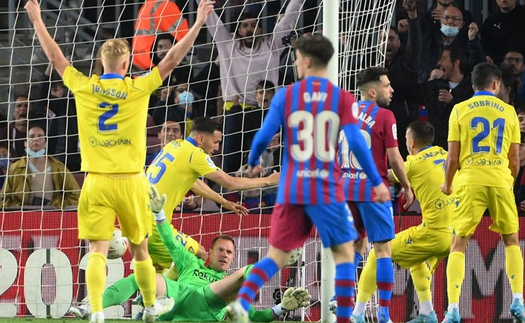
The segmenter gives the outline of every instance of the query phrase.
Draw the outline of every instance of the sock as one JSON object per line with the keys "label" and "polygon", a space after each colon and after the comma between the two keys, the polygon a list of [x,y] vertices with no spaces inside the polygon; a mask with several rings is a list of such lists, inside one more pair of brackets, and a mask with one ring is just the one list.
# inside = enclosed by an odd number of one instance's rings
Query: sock
{"label": "sock", "polygon": [[[420,314],[428,316],[433,309],[432,306],[431,280],[432,277],[429,269],[425,263],[421,263],[421,264],[411,267],[410,270],[411,275],[416,292],[417,292],[420,304]],[[423,304],[427,304],[423,307]]]}
{"label": "sock", "polygon": [[360,253],[356,251],[354,257],[354,268],[357,268],[362,260],[363,258],[363,257]]}
{"label": "sock", "polygon": [[379,312],[383,315],[388,319],[389,317],[389,307],[392,295],[392,292],[394,276],[392,263],[392,259],[389,257],[387,258],[381,258],[377,259],[377,270],[376,277],[378,290],[379,304]]}
{"label": "sock", "polygon": [[459,311],[459,303],[451,303],[448,305],[447,312],[449,312],[449,313],[453,311],[453,309],[458,309]]}
{"label": "sock", "polygon": [[337,312],[336,310],[337,323],[348,323],[350,319],[354,305],[355,277],[355,272],[356,270],[354,264],[347,262],[336,265],[335,274],[335,292],[337,303]]}
{"label": "sock", "polygon": [[[366,304],[370,299],[376,290],[376,279],[377,261],[374,249],[369,252],[368,258],[360,275],[358,281],[358,287],[357,298],[358,304],[362,303]],[[364,310],[364,306],[362,311],[357,312],[357,305],[354,314],[355,316],[360,315]]]}
{"label": "sock", "polygon": [[154,305],[156,297],[156,279],[155,268],[153,267],[151,258],[148,257],[146,260],[141,261],[133,260],[135,276],[135,280],[137,285],[140,289],[145,307],[150,307]]}
{"label": "sock", "polygon": [[[524,271],[523,258],[522,253],[518,245],[510,245],[505,248],[506,262],[506,272],[511,288],[513,294],[519,293],[519,294],[523,295],[523,277]],[[523,299],[523,296],[520,297]]]}
{"label": "sock", "polygon": [[87,287],[90,303],[92,313],[97,312],[103,312],[102,301],[102,297],[104,290],[106,282],[106,257],[102,253],[96,252],[92,252],[89,257],[85,275],[86,275],[86,279]]}
{"label": "sock", "polygon": [[132,274],[129,276],[119,280],[109,287],[106,290],[103,295],[103,299],[102,303],[104,309],[111,306],[120,304],[124,302],[130,298],[139,288],[135,280],[135,276],[136,275]]}
{"label": "sock", "polygon": [[357,301],[355,305],[355,307],[352,315],[354,316],[358,316],[362,314],[365,311],[367,302],[363,302]]}
{"label": "sock", "polygon": [[465,273],[465,257],[464,253],[460,252],[452,252],[449,256],[447,265],[446,269],[447,287],[447,292],[449,303],[459,303],[462,285],[464,279]]}
{"label": "sock", "polygon": [[241,304],[246,311],[249,312],[250,305],[258,292],[259,289],[278,272],[279,269],[275,261],[272,258],[266,257],[258,262],[253,266],[238,293],[237,299]]}

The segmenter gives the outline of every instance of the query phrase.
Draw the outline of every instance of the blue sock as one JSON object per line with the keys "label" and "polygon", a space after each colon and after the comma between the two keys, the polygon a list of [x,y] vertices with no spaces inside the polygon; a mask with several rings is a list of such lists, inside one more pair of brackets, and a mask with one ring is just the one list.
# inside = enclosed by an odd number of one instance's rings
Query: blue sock
{"label": "blue sock", "polygon": [[394,274],[393,269],[392,262],[391,258],[378,258],[377,261],[377,270],[376,277],[378,290],[380,313],[384,315],[388,320],[389,316],[389,307],[392,295],[392,288],[394,280]]}
{"label": "blue sock", "polygon": [[240,302],[244,309],[248,312],[250,308],[250,305],[256,296],[259,289],[278,272],[279,268],[273,259],[266,257],[255,264],[252,268],[248,276],[239,291],[237,298]]}
{"label": "blue sock", "polygon": [[336,265],[335,278],[335,292],[337,303],[337,309],[336,313],[337,319],[337,323],[348,323],[351,315],[353,311],[354,303],[355,277],[355,267],[353,263],[348,262]]}

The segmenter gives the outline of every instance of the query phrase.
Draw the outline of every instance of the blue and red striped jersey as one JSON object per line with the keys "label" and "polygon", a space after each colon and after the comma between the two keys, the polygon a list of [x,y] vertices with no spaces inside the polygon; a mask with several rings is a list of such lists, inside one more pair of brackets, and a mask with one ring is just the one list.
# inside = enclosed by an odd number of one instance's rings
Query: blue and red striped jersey
{"label": "blue and red striped jersey", "polygon": [[341,168],[336,157],[338,134],[342,126],[350,136],[358,135],[357,122],[357,106],[354,96],[332,84],[328,79],[310,76],[277,92],[271,101],[271,105],[262,127],[256,135],[252,144],[252,149],[249,159],[249,164],[253,166],[258,164],[259,157],[272,137],[282,125],[283,131],[283,154],[280,180],[277,197],[277,203],[303,204],[325,204],[345,201],[341,180]]}
{"label": "blue and red striped jersey", "polygon": [[[389,110],[377,106],[375,102],[369,101],[358,101],[358,127],[368,146],[372,153],[374,162],[384,183],[388,186],[388,169],[387,148],[398,147],[396,121],[393,113]],[[373,201],[375,197],[373,189],[374,185],[370,180],[363,170],[363,168],[356,158],[355,153],[347,146],[345,137],[341,137],[339,143],[339,156],[343,171],[344,192],[348,201]]]}

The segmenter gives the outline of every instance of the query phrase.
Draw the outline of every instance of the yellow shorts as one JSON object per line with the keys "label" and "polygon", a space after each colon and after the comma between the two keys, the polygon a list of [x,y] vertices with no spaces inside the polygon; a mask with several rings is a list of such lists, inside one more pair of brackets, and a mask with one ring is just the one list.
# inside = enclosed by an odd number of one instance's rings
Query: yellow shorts
{"label": "yellow shorts", "polygon": [[143,173],[130,175],[110,175],[106,174],[90,173],[85,179],[80,196],[78,208],[78,217],[79,239],[100,240],[111,240],[115,224],[115,219],[118,215],[120,227],[124,236],[133,244],[140,244],[147,236],[151,235],[153,215],[149,207],[149,185],[147,179]]}
{"label": "yellow shorts", "polygon": [[511,188],[502,188],[472,185],[465,185],[458,188],[457,194],[458,194],[460,201],[455,217],[453,217],[453,226],[455,234],[463,237],[472,235],[480,222],[485,211],[488,208],[490,216],[493,222],[488,229],[501,234],[510,234],[518,232],[519,227],[517,211],[514,194]]}
{"label": "yellow shorts", "polygon": [[399,265],[404,268],[409,268],[427,261],[429,262],[431,272],[433,272],[441,260],[449,255],[452,237],[452,229],[431,229],[422,224],[417,226],[411,227],[398,233],[392,241],[392,259]]}
{"label": "yellow shorts", "polygon": [[[164,245],[156,228],[155,227],[151,236],[148,240],[148,251],[156,268],[161,267],[164,269],[170,268],[173,261],[171,257],[169,252]],[[188,251],[195,255],[198,253],[200,245],[197,241],[190,236],[180,232],[171,225],[173,234],[176,240],[180,242]]]}

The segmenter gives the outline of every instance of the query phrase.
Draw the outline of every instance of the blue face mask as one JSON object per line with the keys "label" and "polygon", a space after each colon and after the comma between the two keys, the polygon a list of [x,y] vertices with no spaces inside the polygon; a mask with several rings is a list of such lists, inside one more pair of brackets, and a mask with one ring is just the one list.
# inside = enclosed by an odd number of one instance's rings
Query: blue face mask
{"label": "blue face mask", "polygon": [[8,169],[9,165],[10,165],[10,158],[7,156],[0,156],[0,168],[3,169]]}
{"label": "blue face mask", "polygon": [[447,37],[455,37],[459,32],[459,27],[452,26],[442,25],[440,31]]}
{"label": "blue face mask", "polygon": [[46,149],[44,148],[36,152],[29,149],[25,148],[26,152],[29,157],[40,157],[45,155],[46,151]]}
{"label": "blue face mask", "polygon": [[192,93],[188,91],[185,91],[179,95],[179,99],[180,105],[187,107],[191,105],[192,105],[193,101],[194,101],[194,97]]}

